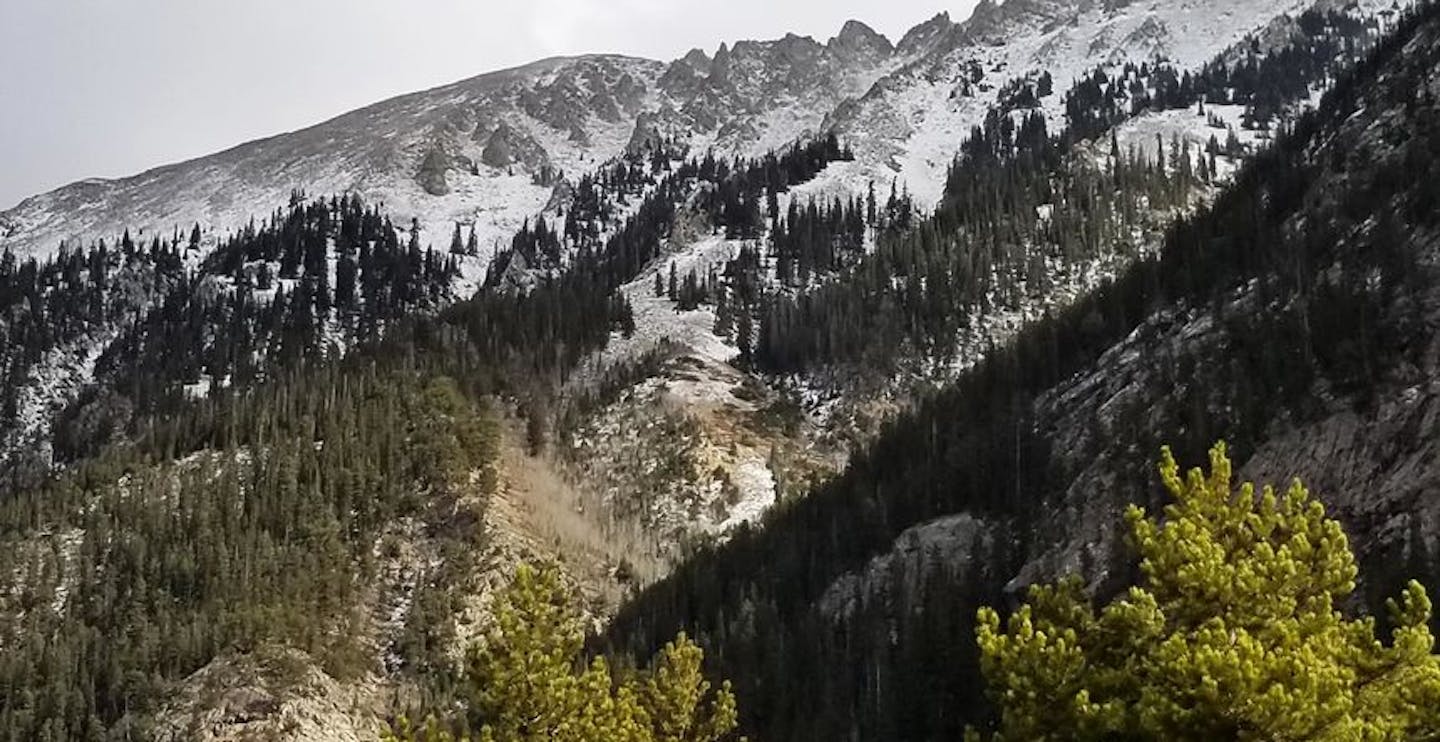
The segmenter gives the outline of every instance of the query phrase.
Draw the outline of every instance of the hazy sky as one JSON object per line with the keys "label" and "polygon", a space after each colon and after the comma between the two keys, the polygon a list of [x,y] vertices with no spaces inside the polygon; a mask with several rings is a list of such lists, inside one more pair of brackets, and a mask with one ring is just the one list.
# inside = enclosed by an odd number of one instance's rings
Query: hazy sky
{"label": "hazy sky", "polygon": [[896,41],[905,30],[945,9],[957,20],[969,15],[975,0],[195,0],[0,0],[0,211],[26,197],[84,177],[129,175],[157,165],[206,154],[255,138],[302,127],[379,100],[554,55],[609,51],[670,60],[697,46],[710,51],[722,41],[777,37],[790,30],[826,41],[847,18],[858,18]]}

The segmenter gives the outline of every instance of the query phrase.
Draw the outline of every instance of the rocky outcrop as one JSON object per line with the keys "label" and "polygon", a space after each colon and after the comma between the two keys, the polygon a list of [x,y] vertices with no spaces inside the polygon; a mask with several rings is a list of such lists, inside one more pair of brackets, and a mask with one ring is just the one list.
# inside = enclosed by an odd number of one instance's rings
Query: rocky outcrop
{"label": "rocky outcrop", "polygon": [[428,150],[415,176],[416,180],[425,191],[433,196],[443,196],[448,194],[450,189],[447,176],[451,167],[450,159],[440,147],[434,146]]}
{"label": "rocky outcrop", "polygon": [[863,23],[853,19],[846,22],[837,36],[829,40],[826,45],[827,51],[839,58],[864,63],[874,64],[892,54],[895,49],[894,45],[884,36]]}
{"label": "rocky outcrop", "polygon": [[955,28],[957,24],[953,22],[947,12],[941,12],[927,21],[909,30],[896,45],[896,49],[899,54],[907,57],[916,55],[932,47]]}
{"label": "rocky outcrop", "polygon": [[626,153],[633,155],[638,155],[656,149],[668,138],[673,136],[679,125],[679,114],[672,109],[667,108],[654,113],[643,113],[638,117],[630,138],[626,146]]}
{"label": "rocky outcrop", "polygon": [[228,655],[215,660],[183,681],[169,703],[156,714],[153,737],[158,742],[239,742],[251,740],[304,740],[308,742],[360,742],[376,739],[384,728],[382,717],[387,699],[378,679],[371,678],[344,684],[320,670],[312,657],[297,650],[271,647],[249,654]]}
{"label": "rocky outcrop", "polygon": [[702,49],[692,49],[689,53],[668,65],[665,72],[659,79],[657,84],[662,89],[677,97],[687,97],[696,93],[703,84],[710,71],[712,60]]}
{"label": "rocky outcrop", "polygon": [[487,142],[481,155],[481,162],[491,168],[506,169],[518,164],[531,172],[537,172],[551,163],[545,149],[531,136],[502,122],[487,138]]}

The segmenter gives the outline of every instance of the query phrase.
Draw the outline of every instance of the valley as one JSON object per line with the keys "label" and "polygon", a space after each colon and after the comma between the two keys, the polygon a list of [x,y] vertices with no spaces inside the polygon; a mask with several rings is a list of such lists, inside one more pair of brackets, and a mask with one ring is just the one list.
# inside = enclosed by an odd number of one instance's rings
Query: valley
{"label": "valley", "polygon": [[732,43],[667,62],[608,55],[550,59],[380,103],[311,127],[124,179],[75,183],[0,212],[0,573],[0,739],[373,740],[399,715],[446,708],[464,720],[467,650],[494,629],[494,603],[519,564],[554,564],[595,651],[625,665],[685,632],[705,650],[708,672],[734,681],[739,728],[753,739],[953,739],[992,719],[973,640],[977,606],[1015,606],[1031,585],[1075,573],[1097,599],[1117,594],[1138,578],[1117,525],[1127,504],[1160,505],[1151,463],[1163,444],[1190,462],[1224,438],[1244,478],[1273,482],[1300,473],[1347,529],[1362,570],[1353,607],[1379,611],[1408,575],[1436,585],[1430,383],[1434,355],[1436,27],[1433,3],[982,1],[966,21],[940,14],[893,42],[854,20],[823,44],[806,36]]}

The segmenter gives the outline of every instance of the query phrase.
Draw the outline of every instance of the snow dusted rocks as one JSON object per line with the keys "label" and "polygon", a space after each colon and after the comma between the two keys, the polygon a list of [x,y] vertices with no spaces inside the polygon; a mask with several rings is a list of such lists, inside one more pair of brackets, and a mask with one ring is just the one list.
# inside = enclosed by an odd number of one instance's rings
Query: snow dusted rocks
{"label": "snow dusted rocks", "polygon": [[[0,248],[42,256],[56,251],[62,239],[76,245],[114,236],[124,229],[148,233],[199,224],[221,234],[281,205],[297,187],[315,195],[354,192],[385,207],[399,224],[416,217],[429,234],[445,234],[452,223],[475,224],[481,245],[508,239],[521,223],[547,206],[550,183],[532,183],[544,167],[575,178],[609,159],[667,137],[721,154],[759,154],[833,127],[856,149],[863,178],[885,184],[898,177],[923,203],[937,199],[946,168],[960,141],[982,120],[998,89],[1011,78],[1042,68],[1053,72],[1057,92],[1043,103],[1048,115],[1061,117],[1060,100],[1073,77],[1100,62],[1165,57],[1187,66],[1197,64],[1283,14],[1301,11],[1314,0],[1225,0],[1166,3],[1083,0],[1014,0],[982,3],[971,19],[958,24],[942,13],[892,42],[858,21],[850,21],[825,43],[792,34],[776,40],[724,43],[711,54],[697,49],[670,63],[610,55],[550,59],[379,103],[302,130],[244,144],[220,153],[117,180],[87,180],[33,197],[0,214]],[[955,94],[963,79],[981,91],[969,98]]]}

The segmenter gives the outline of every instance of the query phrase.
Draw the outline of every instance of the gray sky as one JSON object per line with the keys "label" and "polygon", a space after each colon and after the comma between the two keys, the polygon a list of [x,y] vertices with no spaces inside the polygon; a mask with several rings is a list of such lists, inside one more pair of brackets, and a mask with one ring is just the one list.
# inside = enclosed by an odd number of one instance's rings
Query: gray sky
{"label": "gray sky", "polygon": [[896,41],[906,29],[946,9],[956,21],[968,15],[974,0],[257,0],[0,0],[0,210],[24,198],[88,176],[126,176],[157,165],[206,154],[252,139],[302,127],[379,100],[553,55],[608,51],[669,60],[696,46],[711,51],[723,40],[778,37],[789,30],[825,41],[849,18],[858,18]]}

